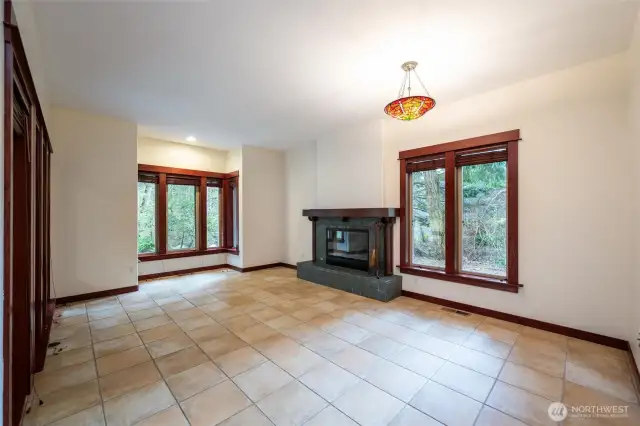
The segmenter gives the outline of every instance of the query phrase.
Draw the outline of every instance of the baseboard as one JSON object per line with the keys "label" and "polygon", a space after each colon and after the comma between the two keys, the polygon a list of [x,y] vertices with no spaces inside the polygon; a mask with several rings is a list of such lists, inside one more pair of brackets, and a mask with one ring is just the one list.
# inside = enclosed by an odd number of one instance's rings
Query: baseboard
{"label": "baseboard", "polygon": [[139,286],[135,286],[123,287],[119,288],[100,291],[96,292],[81,294],[70,296],[58,298],[56,300],[56,305],[62,305],[64,304],[82,301],[113,296],[137,291]]}
{"label": "baseboard", "polygon": [[223,264],[187,269],[165,272],[138,276],[138,281],[148,280],[173,276],[177,276],[206,271],[221,269],[231,269],[235,271],[243,273],[279,267],[283,267],[293,269],[297,269],[295,266],[280,262],[276,263],[243,268],[228,264]]}
{"label": "baseboard", "polygon": [[279,267],[292,268],[296,269],[293,265],[289,265],[285,263],[281,262],[276,263],[268,264],[256,266],[244,268],[239,268],[241,273],[242,272],[249,272]]}
{"label": "baseboard", "polygon": [[466,304],[417,293],[409,291],[403,290],[402,295],[408,297],[440,305],[456,309],[511,322],[538,329],[579,339],[623,350],[628,350],[629,346],[628,342],[624,340],[568,327],[501,312]]}
{"label": "baseboard", "polygon": [[297,266],[295,265],[290,264],[286,263],[280,263],[280,266],[285,268],[294,269],[292,270],[297,270]]}
{"label": "baseboard", "polygon": [[[227,264],[214,265],[202,267],[159,273],[142,275],[138,276],[138,281],[148,280],[172,276],[176,276],[194,273],[227,268],[240,272],[249,272],[278,267],[296,268],[294,266],[283,263],[275,263],[271,264],[263,265],[245,268],[241,268]],[[63,297],[56,300],[56,304],[60,305],[70,303],[112,296],[137,291],[139,286],[126,287],[96,292]]]}
{"label": "baseboard", "polygon": [[180,270],[163,272],[159,273],[150,274],[142,275],[138,276],[138,281],[154,279],[167,277],[184,275],[194,273],[227,268],[232,269],[236,269],[232,266],[227,264],[220,264],[218,265],[213,265],[201,267]]}

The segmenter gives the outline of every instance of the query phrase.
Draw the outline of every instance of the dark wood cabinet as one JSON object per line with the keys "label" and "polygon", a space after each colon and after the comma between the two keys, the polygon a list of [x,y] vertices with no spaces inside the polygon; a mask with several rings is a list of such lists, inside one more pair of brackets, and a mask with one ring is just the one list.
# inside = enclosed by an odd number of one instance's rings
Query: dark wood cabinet
{"label": "dark wood cabinet", "polygon": [[3,269],[4,303],[3,309],[4,355],[3,424],[14,426],[20,424],[32,389],[34,374],[43,369],[55,303],[51,296],[50,237],[50,170],[52,149],[44,119],[10,2],[5,2],[4,17],[5,54],[4,77],[3,226]]}

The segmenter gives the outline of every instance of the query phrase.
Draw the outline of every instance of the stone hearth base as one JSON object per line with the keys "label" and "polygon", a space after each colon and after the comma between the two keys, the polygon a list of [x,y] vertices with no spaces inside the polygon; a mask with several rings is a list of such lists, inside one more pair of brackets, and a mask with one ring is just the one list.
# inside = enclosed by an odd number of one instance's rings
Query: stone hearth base
{"label": "stone hearth base", "polygon": [[328,266],[322,266],[315,264],[311,261],[297,263],[297,274],[298,278],[366,297],[385,302],[390,301],[401,295],[402,285],[402,277],[394,275],[377,277],[369,275],[365,272],[358,271],[340,267]]}

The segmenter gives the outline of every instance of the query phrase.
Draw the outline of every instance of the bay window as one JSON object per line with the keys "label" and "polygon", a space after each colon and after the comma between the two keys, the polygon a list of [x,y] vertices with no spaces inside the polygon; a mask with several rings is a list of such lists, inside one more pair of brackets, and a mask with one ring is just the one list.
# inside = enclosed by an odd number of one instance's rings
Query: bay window
{"label": "bay window", "polygon": [[237,192],[238,172],[228,173],[218,173],[140,164],[138,168],[138,258],[143,261],[210,254],[223,252],[238,253],[237,237],[238,229],[237,205],[238,201]]}
{"label": "bay window", "polygon": [[401,253],[400,270],[404,273],[514,292],[520,287],[518,280],[518,264],[517,145],[520,138],[518,130],[506,132],[400,152],[401,230]]}

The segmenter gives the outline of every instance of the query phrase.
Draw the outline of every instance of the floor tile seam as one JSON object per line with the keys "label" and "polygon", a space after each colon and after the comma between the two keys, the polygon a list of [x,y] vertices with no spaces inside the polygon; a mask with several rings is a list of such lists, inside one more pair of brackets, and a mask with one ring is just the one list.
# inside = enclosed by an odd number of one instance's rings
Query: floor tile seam
{"label": "floor tile seam", "polygon": [[[166,381],[166,379],[160,370],[158,366],[155,358],[150,354],[146,345],[142,340],[138,332],[134,327],[135,333],[138,337],[142,343],[142,345],[149,356],[161,378],[161,380],[169,391],[176,404],[181,411],[187,423],[191,426],[191,423],[184,412],[178,400],[173,393],[171,389]],[[138,420],[133,426],[157,414],[170,408],[170,407],[165,408],[165,409],[150,415]],[[133,325],[133,323],[127,312],[127,316]],[[106,422],[106,412],[105,415],[105,425],[109,426]],[[122,394],[121,396],[131,392],[132,391]],[[137,390],[141,388],[137,388]]]}

